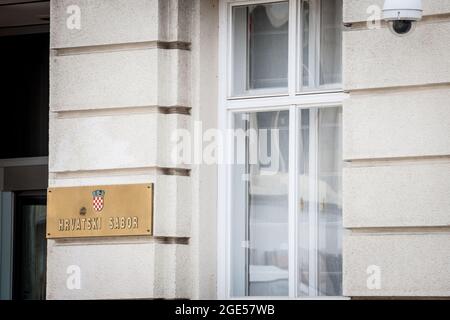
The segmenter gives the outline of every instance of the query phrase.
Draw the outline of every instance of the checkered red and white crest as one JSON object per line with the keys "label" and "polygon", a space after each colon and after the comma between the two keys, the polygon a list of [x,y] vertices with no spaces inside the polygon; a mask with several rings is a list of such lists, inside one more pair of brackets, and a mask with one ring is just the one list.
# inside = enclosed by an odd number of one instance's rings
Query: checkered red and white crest
{"label": "checkered red and white crest", "polygon": [[94,211],[99,212],[103,210],[104,206],[104,199],[105,191],[103,190],[97,190],[92,193],[93,197],[93,207]]}

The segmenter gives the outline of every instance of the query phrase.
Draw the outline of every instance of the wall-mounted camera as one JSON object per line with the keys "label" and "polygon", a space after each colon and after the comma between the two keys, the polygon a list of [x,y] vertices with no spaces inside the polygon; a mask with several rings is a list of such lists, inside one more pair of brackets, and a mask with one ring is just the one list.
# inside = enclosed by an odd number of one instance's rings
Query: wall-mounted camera
{"label": "wall-mounted camera", "polygon": [[383,9],[383,19],[387,21],[390,29],[393,33],[399,36],[403,36],[408,34],[412,32],[415,28],[417,21],[421,20],[423,12],[421,0],[386,0]]}

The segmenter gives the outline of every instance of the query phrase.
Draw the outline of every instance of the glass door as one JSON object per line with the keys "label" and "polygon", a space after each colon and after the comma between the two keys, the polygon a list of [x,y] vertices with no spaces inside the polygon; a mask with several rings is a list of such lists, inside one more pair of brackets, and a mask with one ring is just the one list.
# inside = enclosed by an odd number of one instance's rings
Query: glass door
{"label": "glass door", "polygon": [[21,300],[44,300],[46,296],[46,255],[47,251],[46,232],[46,199],[45,194],[31,194],[18,194],[16,202],[15,221],[13,276],[13,298]]}

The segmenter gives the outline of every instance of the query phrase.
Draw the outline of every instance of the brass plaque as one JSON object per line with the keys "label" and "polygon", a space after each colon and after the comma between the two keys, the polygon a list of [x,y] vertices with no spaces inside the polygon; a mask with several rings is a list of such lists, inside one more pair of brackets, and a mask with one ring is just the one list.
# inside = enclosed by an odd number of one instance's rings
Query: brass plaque
{"label": "brass plaque", "polygon": [[153,211],[153,184],[136,184],[132,185],[99,186],[52,188],[48,189],[47,206],[47,238],[53,239],[60,238],[103,237],[141,235],[152,235]]}

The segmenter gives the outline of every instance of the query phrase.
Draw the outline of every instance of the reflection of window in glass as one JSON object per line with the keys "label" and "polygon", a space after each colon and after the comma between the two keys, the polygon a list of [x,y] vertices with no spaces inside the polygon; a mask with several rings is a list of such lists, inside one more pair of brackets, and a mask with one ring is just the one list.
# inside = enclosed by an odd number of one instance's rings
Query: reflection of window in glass
{"label": "reflection of window in glass", "polygon": [[310,70],[313,70],[310,67],[309,55],[310,41],[310,29],[309,27],[310,23],[309,19],[310,15],[310,8],[309,1],[301,1],[301,10],[302,14],[301,19],[301,28],[302,34],[301,32],[302,39],[301,43],[302,55],[303,64],[302,65],[302,83],[304,87],[309,87],[309,79],[314,75],[310,75]]}
{"label": "reflection of window in glass", "polygon": [[[225,34],[231,46],[227,58],[229,77],[229,94],[234,100],[224,99],[224,106],[232,116],[231,120],[236,130],[232,148],[235,162],[228,171],[225,196],[232,199],[227,209],[230,233],[225,236],[228,240],[230,258],[225,291],[233,297],[252,296],[277,296],[292,297],[315,296],[342,296],[342,207],[341,203],[342,139],[342,112],[340,107],[314,108],[306,107],[307,100],[297,93],[303,92],[313,96],[318,105],[331,102],[321,99],[320,90],[341,90],[342,54],[342,0],[291,0],[287,1],[250,1],[243,5],[230,1],[231,26]],[[334,104],[341,105],[343,99],[336,93]],[[258,99],[259,95],[266,95],[265,99]],[[285,94],[282,100],[275,96]],[[239,105],[239,111],[230,109]]]}
{"label": "reflection of window in glass", "polygon": [[288,2],[279,2],[275,3],[244,6],[238,6],[233,8],[233,95],[240,95],[258,92],[278,92],[286,91],[287,86],[288,64],[288,30],[289,8]]}
{"label": "reflection of window in glass", "polygon": [[342,22],[342,1],[330,0],[321,0],[320,15],[321,27],[320,38],[320,85],[326,85],[337,86],[341,83],[342,63],[342,32],[341,28]]}
{"label": "reflection of window in glass", "polygon": [[342,75],[342,0],[301,0],[300,11],[301,46],[302,59],[301,64],[302,86],[302,90],[315,89],[335,89],[341,87]]}
{"label": "reflection of window in glass", "polygon": [[297,281],[297,296],[340,296],[342,292],[342,206],[341,202],[342,140],[342,108],[314,108],[299,110],[298,137],[298,184],[299,202],[297,224],[297,240],[293,245],[297,254],[297,279],[290,279],[288,266],[289,236],[289,131],[289,111],[246,113],[237,113],[234,117],[235,130],[247,135],[236,134],[234,151],[237,158],[243,159],[242,163],[233,165],[232,176],[232,199],[231,270],[232,274],[231,292],[232,296],[288,296],[290,282]]}
{"label": "reflection of window in glass", "polygon": [[302,110],[300,118],[299,141],[299,188],[300,202],[298,220],[298,296],[342,296],[342,205],[341,200],[342,190],[342,108],[325,108],[319,109]]}
{"label": "reflection of window in glass", "polygon": [[[279,112],[241,113],[235,115],[235,128],[249,133],[251,129],[256,133],[255,140],[251,141],[248,136],[244,143],[236,142],[236,154],[245,154],[246,159],[245,163],[234,166],[233,174],[232,247],[232,263],[233,273],[232,296],[288,296],[288,201],[289,117],[289,111],[277,111]],[[255,163],[250,163],[251,152],[256,152]]]}

